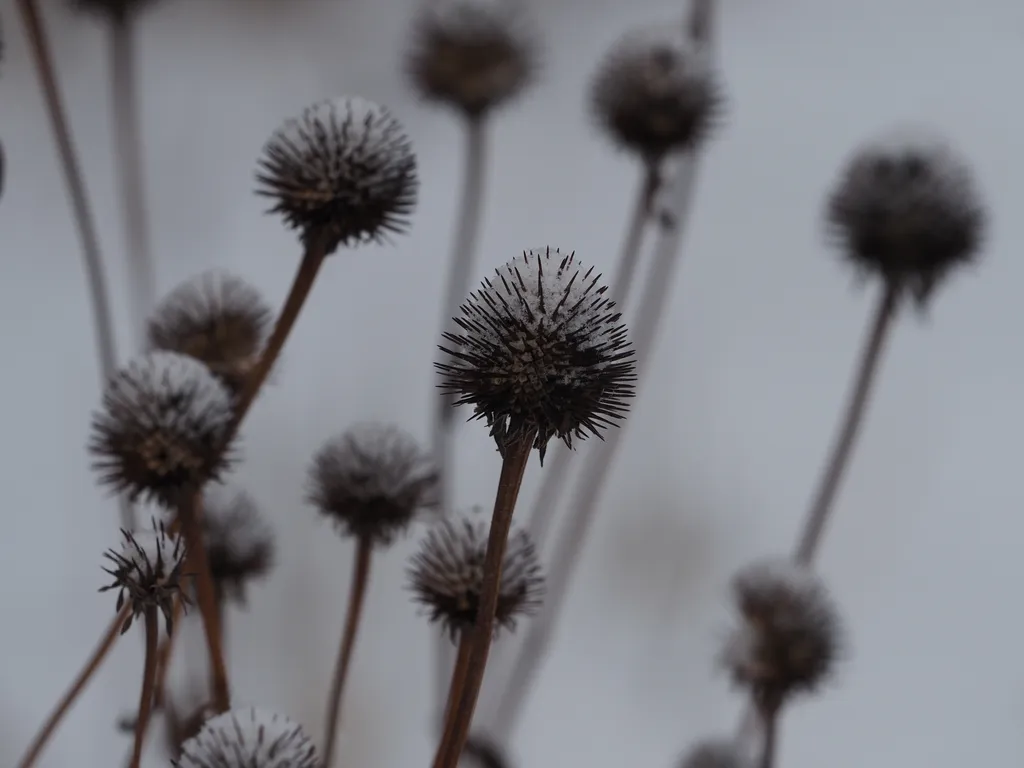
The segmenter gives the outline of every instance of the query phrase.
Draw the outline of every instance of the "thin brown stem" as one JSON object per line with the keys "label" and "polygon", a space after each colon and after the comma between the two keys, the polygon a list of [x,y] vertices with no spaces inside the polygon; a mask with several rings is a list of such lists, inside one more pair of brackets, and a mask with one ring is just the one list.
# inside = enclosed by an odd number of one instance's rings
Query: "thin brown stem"
{"label": "thin brown stem", "polygon": [[454,705],[461,697],[465,688],[472,648],[472,642],[471,633],[463,630],[460,634],[451,674],[451,678],[446,700],[444,715],[444,723],[454,714],[453,709]]}
{"label": "thin brown stem", "polygon": [[158,672],[153,694],[154,708],[163,708],[168,675],[175,643],[179,630],[180,622],[183,611],[184,605],[180,599],[176,599],[172,608],[172,619],[170,632],[164,640],[160,647],[157,658],[157,666]]}
{"label": "thin brown stem", "polygon": [[341,703],[361,619],[365,596],[369,579],[373,543],[368,537],[360,537],[357,542],[345,622],[328,702],[328,712],[325,731],[325,743],[323,763],[324,768],[330,768],[333,759],[340,723]]}
{"label": "thin brown stem", "polygon": [[159,629],[157,608],[149,606],[144,611],[145,646],[144,669],[139,708],[135,724],[134,743],[130,768],[140,768],[141,756],[152,711],[154,690],[157,674],[158,644]]}
{"label": "thin brown stem", "polygon": [[883,350],[895,317],[899,296],[899,286],[887,280],[880,297],[860,357],[855,382],[845,409],[840,431],[832,448],[817,491],[810,507],[794,558],[798,563],[809,564],[818,549],[842,479],[850,463],[853,448],[862,425],[877,374]]}
{"label": "thin brown stem", "polygon": [[468,639],[470,647],[464,684],[457,697],[452,697],[442,738],[433,764],[434,768],[456,768],[468,735],[484,675],[494,632],[494,620],[499,594],[503,560],[516,503],[535,435],[531,432],[504,446],[503,459],[484,561],[480,600],[475,625]]}
{"label": "thin brown stem", "polygon": [[19,768],[32,768],[63,718],[77,699],[110,651],[121,633],[122,627],[132,611],[132,605],[127,601],[113,620],[86,664],[33,739],[24,756],[18,764]]}
{"label": "thin brown stem", "polygon": [[772,704],[758,707],[759,718],[761,723],[763,740],[759,763],[759,768],[774,768],[776,759],[778,736],[778,724],[780,707],[777,702]]}
{"label": "thin brown stem", "polygon": [[[101,382],[105,384],[117,371],[117,359],[113,322],[101,252],[94,218],[58,82],[48,37],[42,17],[34,0],[19,0],[19,5],[40,81],[80,242],[86,278],[91,300],[92,314]],[[123,494],[119,499],[121,527],[133,531],[136,526],[134,508]]]}

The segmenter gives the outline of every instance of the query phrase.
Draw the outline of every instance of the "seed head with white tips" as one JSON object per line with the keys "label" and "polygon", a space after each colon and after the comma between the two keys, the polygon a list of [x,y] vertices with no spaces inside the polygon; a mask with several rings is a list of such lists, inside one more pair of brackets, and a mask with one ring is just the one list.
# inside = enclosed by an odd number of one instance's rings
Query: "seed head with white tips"
{"label": "seed head with white tips", "polygon": [[177,768],[319,768],[319,761],[314,743],[298,724],[286,717],[268,710],[253,708],[249,709],[234,709],[214,717],[204,723],[197,735],[183,743],[180,757],[172,763]]}

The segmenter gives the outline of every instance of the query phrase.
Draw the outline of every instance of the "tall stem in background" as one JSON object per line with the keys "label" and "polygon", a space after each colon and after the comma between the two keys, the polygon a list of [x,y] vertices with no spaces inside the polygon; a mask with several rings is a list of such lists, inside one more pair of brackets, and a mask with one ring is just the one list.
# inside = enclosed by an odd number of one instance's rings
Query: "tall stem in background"
{"label": "tall stem in background", "polygon": [[130,768],[139,768],[146,735],[151,715],[157,674],[159,626],[157,608],[153,606],[147,606],[144,611],[145,648],[144,669],[138,712],[135,725],[134,742]]}

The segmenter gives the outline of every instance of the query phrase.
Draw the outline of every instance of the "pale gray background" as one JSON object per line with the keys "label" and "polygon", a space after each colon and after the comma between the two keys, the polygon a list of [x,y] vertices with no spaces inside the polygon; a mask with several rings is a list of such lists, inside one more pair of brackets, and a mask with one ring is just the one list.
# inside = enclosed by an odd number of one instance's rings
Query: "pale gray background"
{"label": "pale gray background", "polygon": [[[729,123],[706,161],[673,304],[572,598],[541,688],[514,744],[523,766],[668,766],[692,739],[733,727],[740,703],[711,664],[729,615],[724,598],[729,573],[752,557],[789,550],[833,427],[871,300],[824,246],[819,218],[823,195],[850,148],[880,128],[909,119],[934,123],[971,157],[992,210],[991,239],[983,267],[948,284],[927,319],[901,318],[867,428],[820,562],[851,624],[850,659],[833,690],[786,716],[781,767],[1024,765],[1024,706],[1020,454],[1024,369],[1020,362],[1021,201],[1019,84],[1024,65],[1024,8],[1010,0],[724,0],[720,46],[731,102]],[[459,132],[451,116],[416,105],[396,66],[410,6],[406,0],[260,1],[167,0],[145,14],[140,45],[152,225],[161,290],[213,265],[237,270],[279,304],[298,260],[297,242],[252,194],[254,160],[279,121],[321,97],[354,92],[390,105],[406,124],[419,152],[424,186],[412,233],[391,248],[368,248],[330,260],[290,343],[279,384],[265,393],[244,428],[246,462],[231,480],[259,498],[279,531],[280,567],[229,627],[235,698],[287,710],[317,737],[342,615],[351,551],[301,500],[306,463],[323,439],[357,419],[392,419],[426,440],[435,331],[461,161]],[[0,81],[0,131],[9,159],[7,189],[0,203],[3,404],[0,408],[4,533],[0,541],[0,764],[10,766],[111,618],[113,596],[101,594],[100,553],[115,542],[115,506],[97,488],[85,452],[90,412],[99,401],[91,325],[78,248],[42,105],[12,0],[2,2],[9,50]],[[582,90],[598,55],[627,26],[676,17],[681,5],[657,0],[561,0],[540,8],[548,44],[546,77],[498,125],[479,276],[528,246],[557,244],[608,270],[616,252],[637,169],[592,132],[582,108]],[[349,695],[341,765],[383,768],[426,765],[430,755],[428,630],[401,589],[412,538],[378,562]],[[120,228],[114,192],[103,28],[47,2],[61,73],[111,269],[123,355],[129,347]],[[83,698],[40,764],[46,767],[119,765],[128,741],[112,732],[113,717],[135,706],[142,645],[133,633]],[[481,425],[462,429],[459,504],[490,504],[499,463]],[[534,462],[526,480],[527,500],[541,473]]]}

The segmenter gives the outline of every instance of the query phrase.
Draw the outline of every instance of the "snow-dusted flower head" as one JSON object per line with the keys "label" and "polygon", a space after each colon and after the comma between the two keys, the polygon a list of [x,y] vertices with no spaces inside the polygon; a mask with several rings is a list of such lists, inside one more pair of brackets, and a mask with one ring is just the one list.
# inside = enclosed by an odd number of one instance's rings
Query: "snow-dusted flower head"
{"label": "snow-dusted flower head", "polygon": [[[483,581],[483,567],[488,539],[488,525],[462,518],[459,522],[443,520],[428,531],[420,550],[413,558],[408,570],[409,584],[416,600],[425,607],[431,621],[439,623],[455,643],[462,631],[472,629],[477,619]],[[495,633],[502,628],[513,630],[519,617],[533,613],[540,604],[544,590],[544,581],[534,545],[526,530],[519,530],[509,537],[502,567],[495,621]]]}
{"label": "snow-dusted flower head", "polygon": [[156,309],[148,323],[147,335],[150,348],[182,353],[200,360],[236,394],[262,351],[273,321],[273,314],[258,291],[240,278],[218,270],[210,270],[180,285],[171,292]]}
{"label": "snow-dusted flower head", "polygon": [[384,107],[357,96],[321,101],[307,108],[299,118],[287,121],[265,144],[257,175],[258,194],[274,199],[272,211],[280,213],[291,228],[299,230],[305,247],[323,247],[328,255],[341,246],[383,240],[389,232],[404,232],[418,196],[417,162],[411,143],[401,123]]}
{"label": "snow-dusted flower head", "polygon": [[150,530],[133,533],[122,529],[123,542],[120,550],[111,549],[103,555],[113,565],[102,569],[114,578],[113,583],[103,587],[99,591],[118,590],[117,610],[120,611],[126,600],[131,604],[131,612],[122,626],[122,634],[128,630],[134,618],[140,615],[150,608],[158,609],[164,615],[168,635],[172,629],[173,601],[176,596],[186,604],[188,599],[181,589],[182,570],[185,556],[184,547],[179,538],[166,533],[161,523]]}
{"label": "snow-dusted flower head", "polygon": [[570,448],[572,437],[585,438],[624,417],[634,390],[634,353],[619,315],[592,268],[583,270],[573,256],[552,248],[529,251],[500,268],[462,306],[456,321],[462,333],[443,335],[452,346],[440,348],[453,360],[435,364],[442,376],[442,390],[457,397],[456,405],[473,404],[475,418],[485,418],[500,449],[536,429],[535,445],[542,459],[551,436],[561,438]]}
{"label": "snow-dusted flower head", "polygon": [[424,99],[449,104],[472,116],[477,116],[517,95],[530,81],[537,68],[537,32],[527,15],[523,0],[423,0],[414,20],[405,66],[409,77]]}
{"label": "snow-dusted flower head", "polygon": [[94,416],[90,449],[102,481],[116,490],[126,492],[131,498],[146,497],[167,507],[174,507],[180,500],[181,493],[194,490],[205,482],[217,479],[230,463],[232,453],[224,445],[233,416],[233,401],[228,391],[204,364],[188,356],[172,352],[154,351],[135,359],[112,378],[105,391],[101,410]]}
{"label": "snow-dusted flower head", "polygon": [[748,757],[744,754],[735,741],[736,740],[724,739],[711,739],[700,742],[693,746],[679,764],[679,768],[748,768],[752,765]]}
{"label": "snow-dusted flower head", "polygon": [[723,655],[723,662],[736,683],[750,689],[757,700],[778,704],[792,693],[813,692],[833,671],[840,648],[841,622],[824,585],[810,569],[784,560],[757,562],[741,570],[733,579],[732,590],[742,621],[729,639]]}
{"label": "snow-dusted flower head", "polygon": [[243,606],[246,602],[246,586],[253,581],[266,576],[274,565],[275,545],[272,531],[261,515],[257,506],[248,494],[240,491],[225,503],[205,493],[203,523],[206,549],[211,576],[220,600],[231,599]]}
{"label": "snow-dusted flower head", "polygon": [[907,292],[923,306],[941,281],[955,268],[975,261],[983,241],[987,218],[968,163],[943,140],[924,131],[905,128],[894,129],[861,147],[847,163],[827,201],[827,226],[847,258],[856,266]]}
{"label": "snow-dusted flower head", "polygon": [[264,709],[250,708],[232,710],[209,719],[203,725],[198,734],[184,743],[180,757],[172,764],[178,768],[320,768],[314,743],[298,724],[286,717]]}
{"label": "snow-dusted flower head", "polygon": [[722,108],[722,96],[710,57],[682,34],[682,29],[660,27],[633,31],[616,42],[602,60],[591,83],[590,104],[595,119],[616,143],[654,162],[669,152],[693,148],[708,136]]}
{"label": "snow-dusted flower head", "polygon": [[437,509],[439,502],[437,490],[439,475],[435,464],[411,436],[394,426],[365,422],[355,426],[326,442],[314,457],[309,473],[309,500],[326,516],[336,523],[344,534],[359,538],[369,538],[379,545],[388,545],[407,528],[418,513]]}

